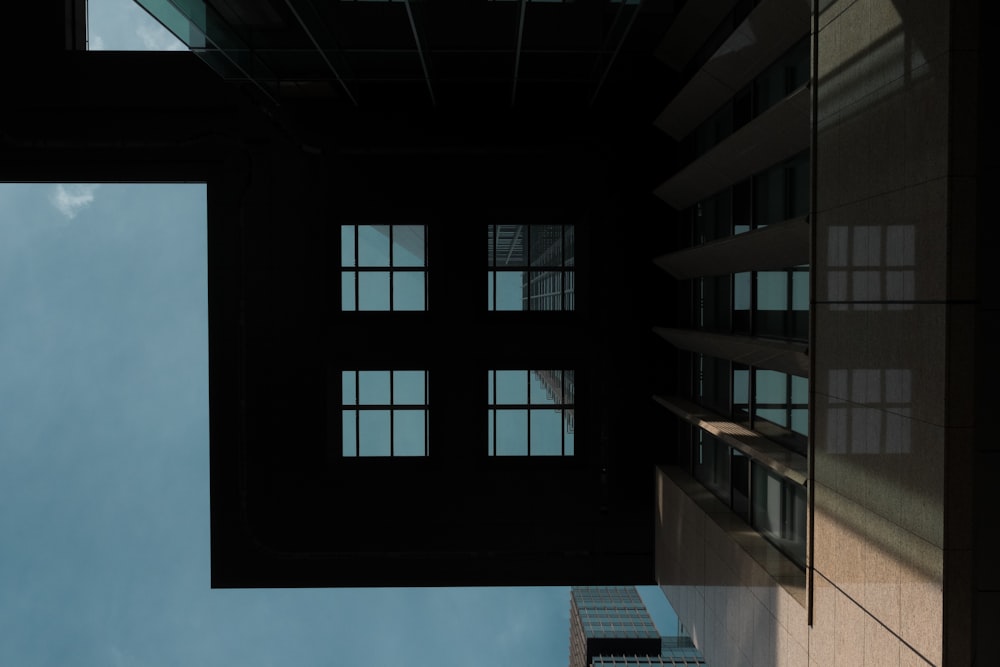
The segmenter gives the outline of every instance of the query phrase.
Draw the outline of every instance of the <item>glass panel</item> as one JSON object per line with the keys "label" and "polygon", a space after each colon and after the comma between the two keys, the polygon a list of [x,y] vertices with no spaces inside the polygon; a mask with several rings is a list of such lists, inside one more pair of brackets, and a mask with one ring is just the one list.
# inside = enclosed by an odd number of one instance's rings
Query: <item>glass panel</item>
{"label": "glass panel", "polygon": [[342,455],[351,457],[356,456],[356,412],[352,410],[344,410],[342,413],[343,422],[342,435]]}
{"label": "glass panel", "polygon": [[359,274],[358,305],[358,310],[383,311],[389,310],[389,288],[390,280],[388,272],[364,272]]}
{"label": "glass panel", "polygon": [[354,243],[354,226],[345,226],[341,226],[341,267],[351,267],[355,266],[355,261],[354,252],[355,248]]}
{"label": "glass panel", "polygon": [[390,392],[390,378],[389,371],[358,371],[359,379],[360,405],[390,405],[391,401]]}
{"label": "glass panel", "polygon": [[391,455],[390,436],[390,410],[361,410],[359,414],[359,456],[387,456]]}
{"label": "glass panel", "polygon": [[808,271],[794,271],[792,275],[792,309],[798,311],[807,311],[809,308],[809,275]]}
{"label": "glass panel", "polygon": [[800,409],[796,408],[791,410],[791,422],[790,427],[792,431],[808,437],[808,409]]}
{"label": "glass panel", "polygon": [[426,404],[425,395],[425,371],[393,371],[393,403],[397,405],[422,405]]}
{"label": "glass panel", "polygon": [[524,225],[497,225],[496,229],[495,248],[495,266],[525,266],[525,242]]}
{"label": "glass panel", "polygon": [[393,454],[397,456],[423,456],[425,452],[425,427],[424,418],[425,412],[421,410],[396,410],[393,416]]}
{"label": "glass panel", "polygon": [[572,270],[564,274],[564,299],[563,306],[565,310],[575,310],[575,274]]}
{"label": "glass panel", "polygon": [[781,426],[788,426],[787,421],[788,416],[786,409],[769,409],[761,408],[755,410],[755,415],[760,418],[765,419]]}
{"label": "glass panel", "polygon": [[388,267],[390,258],[389,225],[358,225],[358,266],[369,266]]}
{"label": "glass panel", "polygon": [[572,225],[566,225],[564,229],[564,266],[569,267],[575,266],[575,227]]}
{"label": "glass panel", "polygon": [[734,285],[733,310],[748,310],[750,306],[751,276],[750,272],[734,273]]}
{"label": "glass panel", "polygon": [[733,369],[733,401],[735,409],[739,409],[746,410],[749,402],[749,369]]}
{"label": "glass panel", "polygon": [[562,291],[561,276],[559,272],[550,271],[536,272],[531,273],[531,281],[529,290],[530,310],[543,311],[557,311],[562,309],[561,295]]}
{"label": "glass panel", "polygon": [[393,265],[401,267],[421,267],[425,265],[425,227],[418,225],[397,225],[392,227],[392,237]]}
{"label": "glass panel", "polygon": [[524,456],[528,454],[527,439],[527,410],[497,410],[496,415],[496,456]]}
{"label": "glass panel", "polygon": [[569,456],[574,454],[574,449],[575,411],[572,409],[563,410],[564,434],[564,454]]}
{"label": "glass panel", "polygon": [[808,401],[808,380],[807,378],[791,375],[792,403],[797,404],[806,404]]}
{"label": "glass panel", "polygon": [[495,273],[496,286],[495,311],[520,311],[524,309],[522,298],[526,272],[514,271],[504,271]]}
{"label": "glass panel", "polygon": [[530,424],[530,455],[553,455],[558,456],[562,454],[562,444],[561,440],[562,428],[562,415],[560,410],[532,410]]}
{"label": "glass panel", "polygon": [[530,233],[530,241],[529,245],[531,266],[548,266],[557,267],[562,266],[562,225],[533,225],[529,227]]}
{"label": "glass panel", "polygon": [[400,271],[393,273],[393,310],[400,311],[419,311],[425,309],[425,276],[422,272]]}
{"label": "glass panel", "polygon": [[351,311],[356,310],[355,295],[355,274],[352,272],[342,272],[342,310],[347,311]]}
{"label": "glass panel", "polygon": [[487,410],[488,418],[488,423],[487,427],[488,437],[488,454],[491,456],[495,455],[494,444],[494,434],[495,424],[494,420],[495,410]]}
{"label": "glass panel", "polygon": [[762,271],[757,274],[757,309],[763,311],[783,311],[788,309],[788,274],[784,271]]}
{"label": "glass panel", "polygon": [[496,227],[493,225],[488,225],[488,266],[495,266],[495,237]]}
{"label": "glass panel", "polygon": [[357,405],[356,392],[356,372],[352,371],[342,371],[342,383],[343,405]]}
{"label": "glass panel", "polygon": [[551,405],[562,402],[561,374],[553,371],[532,371],[530,377],[530,402],[533,404],[547,404]]}
{"label": "glass panel", "polygon": [[495,371],[496,381],[496,404],[528,404],[528,371],[518,370],[513,371],[502,370]]}
{"label": "glass panel", "polygon": [[788,399],[787,392],[787,375],[778,371],[764,370],[757,370],[755,378],[755,398],[757,403],[764,404],[779,404],[783,405],[787,404]]}

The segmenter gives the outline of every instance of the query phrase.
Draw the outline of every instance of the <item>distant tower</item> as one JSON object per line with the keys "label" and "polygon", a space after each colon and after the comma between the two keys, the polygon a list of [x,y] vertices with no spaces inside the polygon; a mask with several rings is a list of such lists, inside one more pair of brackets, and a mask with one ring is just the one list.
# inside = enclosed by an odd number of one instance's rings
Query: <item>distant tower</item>
{"label": "distant tower", "polygon": [[584,587],[571,588],[570,641],[569,667],[610,667],[614,665],[704,665],[703,659],[687,637],[661,637],[635,586]]}

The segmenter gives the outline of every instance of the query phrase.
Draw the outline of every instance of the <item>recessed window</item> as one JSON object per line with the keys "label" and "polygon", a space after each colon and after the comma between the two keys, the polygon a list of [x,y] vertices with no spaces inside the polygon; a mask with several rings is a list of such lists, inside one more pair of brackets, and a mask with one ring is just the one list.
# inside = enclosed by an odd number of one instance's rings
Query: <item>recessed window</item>
{"label": "recessed window", "polygon": [[488,225],[488,306],[490,311],[566,311],[575,309],[575,234],[573,225]]}
{"label": "recessed window", "polygon": [[426,228],[420,225],[343,225],[341,229],[342,311],[427,311],[426,246]]}
{"label": "recessed window", "polygon": [[574,372],[565,370],[497,370],[488,372],[489,394],[488,419],[489,443],[489,456],[569,456],[574,454]]}
{"label": "recessed window", "polygon": [[414,370],[361,370],[342,372],[343,457],[428,456],[427,372]]}

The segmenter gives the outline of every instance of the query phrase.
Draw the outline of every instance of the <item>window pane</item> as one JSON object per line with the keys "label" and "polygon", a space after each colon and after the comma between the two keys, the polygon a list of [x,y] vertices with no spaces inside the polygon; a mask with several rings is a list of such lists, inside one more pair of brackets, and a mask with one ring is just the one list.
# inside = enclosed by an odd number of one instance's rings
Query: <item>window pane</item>
{"label": "window pane", "polygon": [[572,224],[565,227],[564,250],[564,266],[570,267],[575,265],[575,228]]}
{"label": "window pane", "polygon": [[531,275],[531,281],[529,289],[529,310],[546,311],[557,311],[562,309],[561,295],[562,291],[562,278],[561,273],[553,271],[533,271]]}
{"label": "window pane", "polygon": [[355,274],[352,272],[342,272],[342,310],[349,311],[356,310],[355,297]]}
{"label": "window pane", "polygon": [[359,411],[359,452],[361,456],[390,456],[390,411],[386,410]]}
{"label": "window pane", "polygon": [[528,371],[508,371],[502,370],[495,372],[496,376],[496,404],[528,404]]}
{"label": "window pane", "polygon": [[790,426],[791,430],[804,436],[808,436],[808,409],[791,409],[791,422]]}
{"label": "window pane", "polygon": [[792,309],[799,311],[806,311],[809,307],[809,273],[806,271],[793,271]]}
{"label": "window pane", "polygon": [[765,419],[781,426],[788,426],[787,421],[787,412],[783,409],[757,409],[754,414],[760,418]]}
{"label": "window pane", "polygon": [[791,376],[792,392],[792,403],[801,404],[806,404],[808,401],[808,379],[803,377],[795,376]]}
{"label": "window pane", "polygon": [[560,410],[536,410],[531,410],[530,437],[530,455],[553,455],[558,456],[562,454],[562,444],[561,440],[562,428],[562,415]]}
{"label": "window pane", "polygon": [[488,310],[492,311],[495,310],[494,303],[494,282],[495,272],[491,271],[488,274]]}
{"label": "window pane", "polygon": [[561,401],[560,397],[562,393],[561,382],[561,378],[558,373],[551,371],[532,371],[530,375],[530,402],[533,404],[555,404]]}
{"label": "window pane", "polygon": [[527,439],[527,410],[497,410],[496,415],[496,456],[524,456],[528,454]]}
{"label": "window pane", "polygon": [[425,265],[425,227],[418,225],[397,225],[392,227],[392,237],[393,265],[404,267],[421,267]]}
{"label": "window pane", "polygon": [[365,272],[359,274],[358,305],[358,310],[371,310],[382,311],[389,310],[389,272]]}
{"label": "window pane", "polygon": [[524,225],[497,225],[494,243],[496,266],[525,266],[526,261],[524,244],[525,245]]}
{"label": "window pane", "polygon": [[495,425],[494,420],[495,410],[487,410],[488,422],[487,428],[488,434],[488,454],[491,456],[495,455],[494,444],[494,433]]}
{"label": "window pane", "polygon": [[354,250],[354,226],[341,226],[341,255],[342,259],[341,264],[342,267],[352,267],[355,265]]}
{"label": "window pane", "polygon": [[562,225],[533,225],[529,227],[530,233],[530,266],[550,266],[557,267],[562,265]]}
{"label": "window pane", "polygon": [[781,372],[766,370],[757,370],[755,378],[756,385],[755,390],[756,403],[769,404],[786,404],[788,399],[787,392],[787,375]]}
{"label": "window pane", "polygon": [[425,275],[421,272],[401,271],[393,273],[393,310],[400,311],[417,311],[425,309]]}
{"label": "window pane", "polygon": [[342,381],[343,405],[356,405],[356,373],[353,371],[342,371]]}
{"label": "window pane", "polygon": [[358,266],[389,266],[389,225],[358,225]]}
{"label": "window pane", "polygon": [[393,403],[397,405],[422,405],[426,403],[425,396],[425,371],[394,371],[393,384]]}
{"label": "window pane", "polygon": [[425,412],[421,410],[396,410],[393,419],[394,438],[393,443],[393,453],[397,456],[423,456],[425,452],[425,429],[424,418]]}
{"label": "window pane", "polygon": [[563,411],[564,445],[564,453],[568,456],[574,454],[574,446],[575,410],[568,409]]}
{"label": "window pane", "polygon": [[748,310],[750,307],[751,274],[748,272],[734,274],[734,283],[733,310]]}
{"label": "window pane", "polygon": [[519,311],[524,309],[522,298],[526,272],[514,271],[496,272],[496,281],[495,310],[502,311]]}
{"label": "window pane", "polygon": [[757,309],[764,311],[782,311],[788,309],[788,274],[784,271],[768,271],[757,273]]}
{"label": "window pane", "polygon": [[343,456],[356,456],[356,412],[352,410],[344,410],[342,413],[343,418],[342,439],[342,452]]}
{"label": "window pane", "polygon": [[388,405],[391,403],[390,392],[390,380],[389,371],[359,371],[360,405]]}

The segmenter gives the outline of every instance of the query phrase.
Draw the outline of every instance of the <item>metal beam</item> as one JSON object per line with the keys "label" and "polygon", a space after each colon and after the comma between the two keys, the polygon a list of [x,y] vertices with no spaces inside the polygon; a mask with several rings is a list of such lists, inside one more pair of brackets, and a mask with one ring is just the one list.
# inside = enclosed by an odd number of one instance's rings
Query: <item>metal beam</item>
{"label": "metal beam", "polygon": [[[593,105],[615,61],[641,10],[644,0],[640,0],[634,6],[634,10],[624,31],[607,65],[604,70],[592,97],[589,104]],[[615,22],[617,22],[621,12],[628,3],[626,0],[620,0],[621,4]]]}
{"label": "metal beam", "polygon": [[515,60],[513,76],[511,100],[512,107],[515,102],[519,73],[519,66],[522,47],[524,25],[525,21],[526,7],[528,0],[520,0],[520,6],[515,55]]}
{"label": "metal beam", "polygon": [[[309,0],[305,0],[304,4],[311,15],[308,18],[315,29],[310,30],[310,22],[305,20],[295,5],[299,3],[295,0],[285,0],[287,6],[328,67],[342,87],[345,93],[354,105],[358,107],[358,102],[342,77],[328,56],[325,50],[316,37],[315,32],[324,29],[322,18],[318,13]],[[333,38],[327,37],[331,43]]]}
{"label": "metal beam", "polygon": [[431,81],[429,70],[424,51],[414,17],[410,0],[404,0],[405,7],[420,60],[431,100],[432,105],[436,107],[436,100]]}

